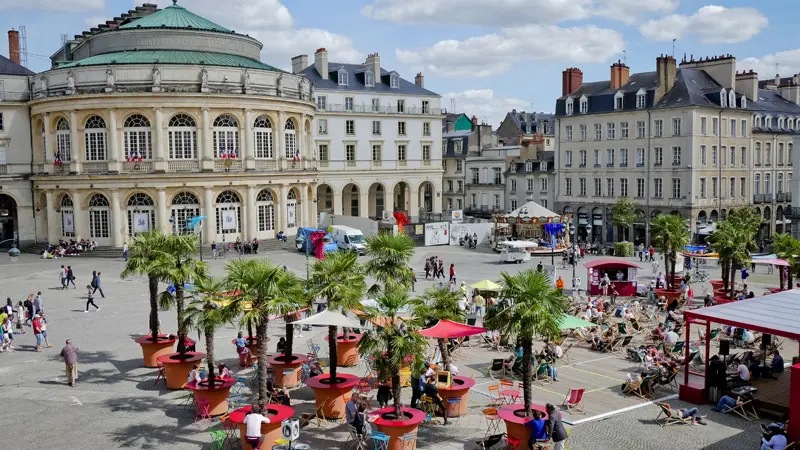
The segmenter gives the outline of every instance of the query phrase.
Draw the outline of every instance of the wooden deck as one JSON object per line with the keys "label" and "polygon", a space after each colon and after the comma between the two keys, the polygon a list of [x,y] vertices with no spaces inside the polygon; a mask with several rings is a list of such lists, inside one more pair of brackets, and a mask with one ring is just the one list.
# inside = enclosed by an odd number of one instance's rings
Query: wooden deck
{"label": "wooden deck", "polygon": [[753,380],[752,385],[758,389],[756,396],[756,406],[759,412],[769,413],[768,416],[773,416],[780,415],[774,419],[784,420],[788,417],[789,407],[789,401],[790,381],[791,375],[790,370],[786,370],[782,373],[777,375],[777,380],[765,379]]}

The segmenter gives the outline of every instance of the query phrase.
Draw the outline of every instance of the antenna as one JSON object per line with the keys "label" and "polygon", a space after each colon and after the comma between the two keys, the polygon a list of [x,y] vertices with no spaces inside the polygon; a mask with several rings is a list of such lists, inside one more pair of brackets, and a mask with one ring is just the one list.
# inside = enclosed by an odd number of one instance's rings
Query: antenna
{"label": "antenna", "polygon": [[675,37],[672,41],[672,56],[674,59],[675,50],[675,46],[677,38],[676,40]]}
{"label": "antenna", "polygon": [[[626,62],[627,51],[624,48],[623,50],[623,64],[627,65]],[[674,54],[674,50],[673,48],[673,52]]]}
{"label": "antenna", "polygon": [[19,25],[20,39],[20,48],[21,64],[23,67],[27,67],[28,63],[27,37],[26,29],[26,25]]}
{"label": "antenna", "polygon": [[68,34],[66,33],[61,33],[60,36],[61,42],[61,46],[63,47],[67,44],[68,40]]}

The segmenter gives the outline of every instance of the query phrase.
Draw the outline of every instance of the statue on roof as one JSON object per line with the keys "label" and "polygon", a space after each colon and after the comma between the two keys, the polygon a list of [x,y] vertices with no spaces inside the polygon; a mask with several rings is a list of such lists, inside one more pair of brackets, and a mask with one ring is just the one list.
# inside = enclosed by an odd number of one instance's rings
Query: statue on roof
{"label": "statue on roof", "polygon": [[283,85],[283,74],[280,74],[277,80],[276,89],[276,95],[280,97],[281,95],[282,97]]}
{"label": "statue on roof", "polygon": [[41,89],[45,96],[48,94],[48,80],[46,76],[42,75],[40,79],[41,87]]}
{"label": "statue on roof", "polygon": [[305,77],[302,77],[300,81],[300,99],[303,100],[308,100],[309,98],[310,93],[309,88],[310,90],[310,84],[309,80]]}
{"label": "statue on roof", "polygon": [[111,68],[107,68],[106,73],[106,88],[111,88],[113,89],[115,85],[115,77],[112,69]]}
{"label": "statue on roof", "polygon": [[315,91],[314,84],[309,82],[310,83],[309,96],[309,101],[315,102]]}
{"label": "statue on roof", "polygon": [[71,94],[75,92],[75,79],[74,74],[70,69],[67,74],[67,86],[68,94]]}
{"label": "statue on roof", "polygon": [[153,85],[155,87],[160,87],[161,83],[161,75],[160,71],[157,67],[153,67],[152,73]]}
{"label": "statue on roof", "polygon": [[250,89],[250,76],[249,72],[246,68],[243,74],[243,89],[245,94],[247,94]]}
{"label": "statue on roof", "polygon": [[206,69],[202,68],[200,73],[201,79],[201,92],[208,92],[208,73]]}

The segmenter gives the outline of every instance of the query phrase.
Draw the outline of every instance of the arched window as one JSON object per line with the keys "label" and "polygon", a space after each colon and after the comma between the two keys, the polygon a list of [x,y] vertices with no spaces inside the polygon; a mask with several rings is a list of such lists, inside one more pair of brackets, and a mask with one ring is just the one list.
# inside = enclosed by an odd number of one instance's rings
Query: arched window
{"label": "arched window", "polygon": [[298,139],[296,131],[296,127],[295,123],[292,119],[288,119],[285,124],[284,134],[285,142],[284,141],[285,149],[285,155],[286,159],[299,159],[300,154],[297,143],[298,143]]}
{"label": "arched window", "polygon": [[134,114],[126,118],[123,125],[123,142],[126,161],[137,161],[143,159],[148,160],[152,158],[152,145],[151,141],[152,133],[150,123],[146,117],[138,114]]}
{"label": "arched window", "polygon": [[258,219],[258,231],[261,232],[274,231],[274,219],[275,215],[274,212],[275,208],[273,195],[268,189],[263,189],[257,195],[256,200]]}
{"label": "arched window", "polygon": [[171,221],[173,225],[173,234],[188,234],[193,232],[193,230],[187,230],[186,225],[189,219],[196,217],[200,215],[200,203],[197,197],[193,194],[189,192],[180,192],[173,197],[171,204]]}
{"label": "arched window", "polygon": [[57,121],[56,130],[56,151],[57,155],[55,159],[59,159],[64,162],[71,161],[71,147],[70,126],[68,121],[62,117]]}
{"label": "arched window", "polygon": [[754,126],[757,127],[761,127],[762,123],[762,119],[760,115],[755,115],[754,118]]}
{"label": "arched window", "polygon": [[[296,208],[298,195],[296,189],[290,189],[287,195],[287,228],[293,228],[299,226],[297,225]],[[357,194],[351,194],[351,199],[353,196],[357,196]]]}
{"label": "arched window", "polygon": [[778,166],[782,166],[784,163],[784,143],[780,142],[778,143],[777,144],[777,154],[776,156],[777,160],[776,162]]}
{"label": "arched window", "polygon": [[197,159],[197,129],[195,121],[191,116],[184,114],[177,114],[170,119],[168,126],[168,135],[169,159]]}
{"label": "arched window", "polygon": [[574,101],[572,97],[568,97],[570,98],[567,98],[565,103],[566,115],[572,115],[574,112]]}
{"label": "arched window", "polygon": [[789,142],[791,143],[788,143],[787,156],[787,165],[791,166],[792,164],[793,166],[793,159],[792,161],[793,155],[793,143]]}
{"label": "arched window", "polygon": [[770,194],[772,193],[771,188],[771,174],[769,173],[765,173],[764,178],[764,188],[765,194]]}
{"label": "arched window", "polygon": [[765,119],[765,127],[769,129],[772,125],[772,117],[768,115],[767,115]]}
{"label": "arched window", "polygon": [[213,139],[214,157],[223,159],[234,158],[238,158],[239,154],[238,150],[239,138],[238,123],[234,117],[228,114],[224,114],[217,117],[213,123]]}
{"label": "arched window", "polygon": [[90,238],[105,239],[110,237],[109,214],[110,212],[109,203],[106,197],[101,194],[94,194],[90,199],[88,205],[89,218]]}
{"label": "arched window", "polygon": [[155,230],[155,213],[154,202],[152,198],[146,194],[142,193],[135,193],[128,198],[127,206],[128,235],[133,236],[139,233]]}
{"label": "arched window", "polygon": [[241,232],[241,201],[237,193],[227,190],[219,194],[216,200],[216,214],[217,234],[233,234]]}
{"label": "arched window", "polygon": [[784,191],[784,174],[779,172],[777,175],[777,181],[776,192],[779,193],[783,193]]}
{"label": "arched window", "polygon": [[40,130],[41,141],[41,145],[42,153],[44,156],[43,160],[47,161],[49,157],[48,153],[46,136],[44,120],[42,120]]}
{"label": "arched window", "polygon": [[762,163],[762,155],[761,144],[760,142],[756,142],[754,148],[755,155],[754,162],[755,166],[760,166]]}
{"label": "arched window", "polygon": [[782,129],[784,126],[784,118],[783,116],[779,116],[778,119],[778,128]]}
{"label": "arched window", "polygon": [[771,144],[770,142],[766,142],[764,146],[765,150],[765,159],[765,165],[767,166],[771,166],[772,162],[772,151]]}
{"label": "arched window", "polygon": [[580,114],[584,114],[588,113],[588,99],[586,96],[582,96],[580,100]]}
{"label": "arched window", "polygon": [[84,127],[85,141],[85,149],[86,161],[104,161],[107,159],[106,144],[106,125],[104,120],[100,116],[93,115],[87,119]]}
{"label": "arched window", "polygon": [[720,93],[720,106],[724,108],[727,107],[727,98],[725,89],[723,88]]}
{"label": "arched window", "polygon": [[746,109],[747,107],[747,100],[745,96],[743,94],[741,97],[741,105],[740,105],[742,109]]}
{"label": "arched window", "polygon": [[761,178],[760,173],[756,173],[754,176],[754,194],[760,194],[761,192]]}
{"label": "arched window", "polygon": [[273,135],[271,122],[267,116],[262,115],[255,119],[253,126],[255,153],[255,158],[260,159],[274,159],[273,144]]}
{"label": "arched window", "polygon": [[68,195],[64,195],[61,200],[59,207],[60,209],[62,229],[62,236],[66,238],[75,238],[74,215],[74,206],[70,196]]}

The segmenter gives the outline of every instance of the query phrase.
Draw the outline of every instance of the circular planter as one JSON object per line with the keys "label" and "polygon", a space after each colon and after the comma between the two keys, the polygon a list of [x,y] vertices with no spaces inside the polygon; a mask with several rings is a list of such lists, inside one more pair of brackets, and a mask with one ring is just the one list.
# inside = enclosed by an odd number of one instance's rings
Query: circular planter
{"label": "circular planter", "polygon": [[[243,366],[240,359],[240,367],[252,367],[255,362],[258,362],[258,355],[260,351],[260,344],[256,337],[248,336],[244,338],[248,341],[247,347],[249,351],[246,362]],[[235,339],[231,341],[235,345],[236,341]]]}
{"label": "circular planter", "polygon": [[401,413],[404,417],[400,420],[384,418],[388,414],[394,414],[394,407],[387,407],[372,412],[370,416],[378,415],[373,424],[379,431],[390,437],[388,445],[388,450],[403,450],[402,442],[400,439],[402,436],[416,431],[419,425],[426,417],[425,413],[417,409],[406,407],[401,408]]}
{"label": "circular planter", "polygon": [[668,305],[673,299],[680,299],[682,292],[679,290],[656,289],[655,292],[656,296],[659,297],[664,296],[667,301]]}
{"label": "circular planter", "polygon": [[199,365],[206,355],[205,353],[195,352],[186,352],[186,359],[179,359],[180,354],[176,352],[163,355],[157,358],[158,363],[162,364],[164,368],[167,388],[172,389],[183,389],[188,384],[188,376],[195,364]]}
{"label": "circular planter", "polygon": [[284,360],[285,355],[274,355],[268,358],[267,362],[271,366],[273,374],[275,387],[292,388],[300,385],[301,375],[301,366],[309,360],[306,355],[293,353],[290,361]]}
{"label": "circular planter", "polygon": [[[534,417],[524,417],[524,404],[510,404],[502,407],[498,409],[498,416],[505,422],[506,428],[506,432],[508,436],[522,441],[522,444],[519,450],[531,450],[528,445],[528,441],[530,438],[531,430],[527,423],[531,421]],[[544,413],[544,420],[548,419],[547,413],[544,405],[539,405],[533,404],[530,408]]]}
{"label": "circular planter", "polygon": [[[467,406],[469,391],[475,384],[475,380],[471,378],[460,376],[452,376],[452,385],[448,388],[439,388],[439,394],[442,399],[443,403],[448,409],[448,417],[456,417],[464,415],[467,413]],[[451,398],[458,398],[461,400],[459,404],[450,409],[448,401]]]}
{"label": "circular planter", "polygon": [[339,373],[335,383],[331,383],[330,374],[325,374],[310,378],[304,383],[313,390],[315,397],[315,401],[316,407],[321,409],[322,415],[327,419],[340,419],[345,417],[345,394],[349,394],[352,389],[359,383],[360,378],[354,375]]}
{"label": "circular planter", "polygon": [[150,335],[139,337],[134,341],[141,346],[144,360],[144,366],[150,368],[154,368],[158,366],[157,360],[160,356],[172,353],[174,343],[177,342],[177,337],[171,339],[165,334],[159,334],[156,342],[153,341]]}
{"label": "circular planter", "polygon": [[228,411],[228,398],[231,387],[236,383],[235,379],[225,378],[227,379],[215,378],[214,388],[209,387],[208,380],[204,380],[198,383],[192,382],[187,384],[186,387],[193,391],[196,400],[201,399],[209,401],[209,416],[218,416],[224,414]]}
{"label": "circular planter", "polygon": [[[261,433],[264,437],[262,445],[262,448],[271,448],[275,441],[282,438],[281,431],[281,427],[282,421],[286,420],[294,415],[294,408],[278,404],[265,404],[266,412],[261,413],[270,420],[270,423],[263,423],[261,426]],[[247,414],[252,410],[252,406],[248,405],[231,412],[229,417],[232,423],[238,424],[240,437],[240,442],[242,450],[253,450],[251,446],[246,442],[246,427],[244,420]]]}
{"label": "circular planter", "polygon": [[712,285],[712,289],[715,291],[722,288],[724,285],[724,281],[722,280],[710,280],[710,284]]}
{"label": "circular planter", "polygon": [[[351,367],[357,365],[358,361],[358,356],[357,345],[361,338],[360,334],[351,333],[346,336],[342,334],[337,335],[336,343],[337,353],[337,367]],[[324,337],[327,342],[329,337]]]}

